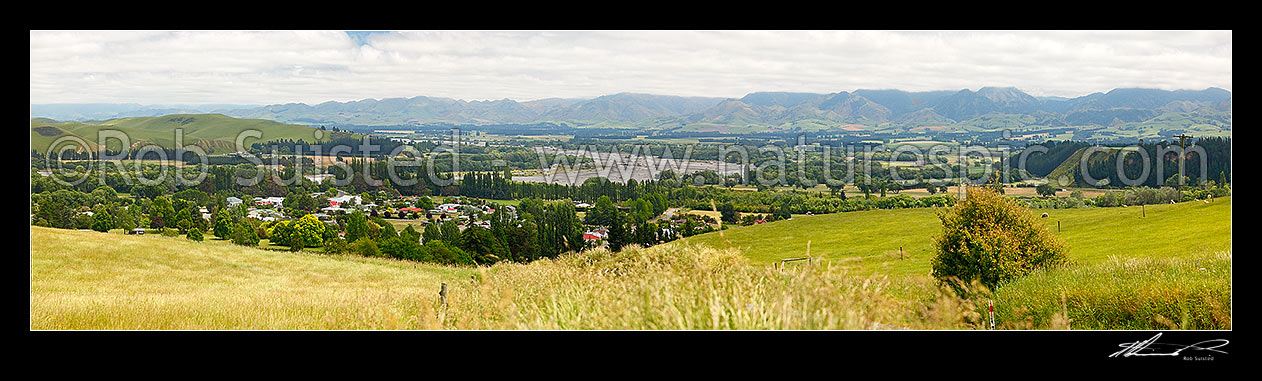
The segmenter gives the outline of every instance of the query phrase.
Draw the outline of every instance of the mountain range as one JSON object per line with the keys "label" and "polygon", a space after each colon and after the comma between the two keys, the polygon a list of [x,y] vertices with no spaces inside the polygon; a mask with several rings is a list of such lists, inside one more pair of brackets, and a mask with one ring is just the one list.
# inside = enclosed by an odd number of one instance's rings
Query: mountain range
{"label": "mountain range", "polygon": [[[1211,120],[1230,128],[1231,92],[1217,88],[1195,91],[1124,88],[1072,98],[1054,97],[1035,97],[1013,87],[984,87],[978,90],[912,92],[899,90],[861,90],[823,94],[794,92],[755,92],[740,98],[698,97],[621,93],[586,99],[553,98],[520,102],[508,99],[477,101],[421,96],[406,98],[368,99],[346,102],[326,102],[314,105],[295,103],[213,110],[234,117],[267,119],[285,123],[332,125],[415,125],[435,123],[474,124],[515,124],[549,122],[586,126],[690,130],[780,130],[802,128],[826,129],[851,124],[877,127],[967,124],[978,119],[992,120],[996,115],[1013,117],[1021,123],[1048,126],[1112,126],[1121,123],[1139,123],[1171,113],[1185,114],[1187,120]],[[65,116],[38,114],[48,105],[32,105],[32,115],[64,120],[76,120]],[[135,112],[156,112],[156,108],[136,108]]]}

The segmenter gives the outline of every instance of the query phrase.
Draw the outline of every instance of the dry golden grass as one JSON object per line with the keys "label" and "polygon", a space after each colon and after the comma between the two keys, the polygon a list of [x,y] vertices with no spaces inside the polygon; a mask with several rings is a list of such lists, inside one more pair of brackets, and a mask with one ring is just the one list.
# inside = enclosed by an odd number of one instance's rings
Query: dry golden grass
{"label": "dry golden grass", "polygon": [[[962,328],[967,306],[953,305],[928,312],[919,301],[936,299],[936,287],[926,282],[893,282],[883,277],[854,277],[839,269],[817,266],[791,266],[778,270],[769,266],[751,265],[738,251],[696,246],[662,245],[650,248],[632,248],[619,253],[597,250],[524,264],[500,264],[487,268],[453,268],[390,260],[260,250],[211,241],[196,243],[178,237],[105,235],[101,233],[32,227],[31,329],[799,329]],[[448,283],[448,305],[441,308],[438,293],[442,282]]]}
{"label": "dry golden grass", "polygon": [[180,237],[107,235],[102,233],[31,227],[31,307],[30,324],[32,329],[352,329],[437,328],[431,312],[437,303],[440,282],[469,277],[472,270],[380,259],[300,253],[276,252],[235,246],[221,241],[192,242]]}
{"label": "dry golden grass", "polygon": [[477,281],[462,282],[452,289],[450,306],[441,312],[444,327],[464,329],[603,329],[650,330],[797,329],[846,330],[904,328],[969,328],[964,319],[971,309],[964,301],[932,310],[921,309],[922,299],[941,296],[933,284],[894,282],[885,277],[854,277],[839,269],[817,266],[787,266],[783,269],[752,265],[736,250],[718,250],[710,247],[667,244],[646,248],[631,248],[615,254],[603,249],[525,264],[502,264],[485,270]]}

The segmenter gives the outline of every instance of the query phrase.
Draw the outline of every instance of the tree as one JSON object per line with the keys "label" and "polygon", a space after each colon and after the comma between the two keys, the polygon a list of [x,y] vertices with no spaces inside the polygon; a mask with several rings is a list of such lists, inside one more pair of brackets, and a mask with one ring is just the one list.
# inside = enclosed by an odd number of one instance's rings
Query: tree
{"label": "tree", "polygon": [[371,238],[363,237],[351,243],[348,251],[364,256],[371,257],[380,257],[382,254],[377,244]]}
{"label": "tree", "polygon": [[611,200],[608,196],[600,196],[593,207],[585,216],[584,223],[590,225],[596,225],[610,227],[616,221],[618,210]]}
{"label": "tree", "polygon": [[1037,194],[1044,197],[1049,197],[1055,195],[1056,189],[1049,183],[1045,183],[1037,186],[1036,189]]}
{"label": "tree", "polygon": [[639,225],[635,228],[633,242],[645,246],[649,246],[657,244],[659,240],[657,236],[658,228],[657,224],[646,222]]}
{"label": "tree", "polygon": [[397,233],[392,224],[380,217],[370,217],[370,221],[380,229],[374,229],[375,233],[371,234],[374,238],[381,239],[397,236]]}
{"label": "tree", "polygon": [[130,210],[124,207],[118,207],[114,215],[115,227],[123,229],[126,233],[137,227],[136,218],[131,214]]}
{"label": "tree", "polygon": [[307,247],[317,247],[321,245],[323,241],[323,237],[327,226],[321,221],[313,215],[309,214],[292,223],[293,230],[291,233],[289,245],[292,250],[297,250]]}
{"label": "tree", "polygon": [[422,234],[414,229],[413,225],[409,224],[400,234],[400,237],[407,241],[415,242],[419,243],[421,239]]}
{"label": "tree", "polygon": [[106,211],[102,210],[94,213],[91,229],[100,232],[107,232],[115,227],[114,217]]}
{"label": "tree", "polygon": [[425,226],[422,234],[422,238],[423,242],[428,242],[441,239],[441,233],[437,223],[430,223]]}
{"label": "tree", "polygon": [[717,209],[721,215],[721,220],[725,223],[735,223],[739,222],[739,213],[735,209],[730,203],[723,203],[717,205]]}
{"label": "tree", "polygon": [[175,210],[172,206],[171,201],[167,196],[159,196],[153,199],[153,203],[150,207],[150,225],[155,228],[160,229],[171,226],[174,226],[176,214]]}
{"label": "tree", "polygon": [[314,198],[304,192],[294,192],[288,194],[283,202],[284,207],[309,212],[313,212],[317,210],[319,206]]}
{"label": "tree", "polygon": [[464,251],[441,240],[426,242],[424,246],[429,252],[430,257],[437,263],[448,265],[474,265],[475,263],[471,255]]}
{"label": "tree", "polygon": [[188,230],[193,227],[193,223],[190,211],[191,207],[184,207],[176,213],[175,221],[175,225],[180,232],[181,233],[187,233]]}
{"label": "tree", "polygon": [[499,240],[493,235],[489,229],[474,226],[470,226],[461,233],[461,238],[459,242],[459,247],[473,256],[474,261],[479,264],[489,264],[497,262],[501,260],[511,259],[507,250]]}
{"label": "tree", "polygon": [[432,200],[427,196],[419,196],[415,204],[415,207],[426,210],[430,210],[434,208]]}
{"label": "tree", "polygon": [[608,243],[610,251],[618,252],[624,247],[632,243],[633,237],[628,230],[626,226],[626,215],[620,212],[616,212],[613,223],[609,227]]}
{"label": "tree", "polygon": [[506,236],[507,248],[514,261],[525,262],[532,261],[539,258],[539,233],[535,224],[530,221],[524,221],[520,227],[511,226],[507,228],[507,238]]}
{"label": "tree", "polygon": [[259,242],[259,238],[253,226],[245,222],[240,222],[234,227],[232,235],[232,243],[245,246],[257,246]]}
{"label": "tree", "polygon": [[439,240],[446,242],[453,245],[457,245],[460,243],[461,233],[458,226],[454,220],[450,220],[441,224],[440,229],[440,236]]}
{"label": "tree", "polygon": [[194,228],[189,230],[186,236],[189,239],[195,241],[203,241],[204,237],[200,229]]}
{"label": "tree", "polygon": [[72,191],[61,189],[39,199],[36,214],[36,219],[46,221],[50,226],[64,229],[73,228],[74,207],[67,198]]}
{"label": "tree", "polygon": [[228,239],[232,233],[233,224],[232,219],[226,210],[221,209],[216,213],[215,222],[213,226],[213,234],[220,239]]}
{"label": "tree", "polygon": [[1041,222],[1027,209],[1014,200],[1001,196],[987,187],[970,187],[966,198],[950,208],[937,214],[943,225],[943,234],[933,239],[937,254],[932,263],[932,275],[960,291],[964,291],[963,285],[975,280],[992,289],[1002,282],[1022,276],[1036,269],[1060,265],[1068,262],[1067,246],[1044,228]]}
{"label": "tree", "polygon": [[838,192],[843,191],[846,184],[843,180],[831,179],[826,181],[826,185],[830,191],[831,196],[837,196]]}
{"label": "tree", "polygon": [[362,212],[363,211],[356,210],[348,216],[347,220],[345,237],[348,242],[354,242],[364,237],[369,237],[370,231],[367,219]]}

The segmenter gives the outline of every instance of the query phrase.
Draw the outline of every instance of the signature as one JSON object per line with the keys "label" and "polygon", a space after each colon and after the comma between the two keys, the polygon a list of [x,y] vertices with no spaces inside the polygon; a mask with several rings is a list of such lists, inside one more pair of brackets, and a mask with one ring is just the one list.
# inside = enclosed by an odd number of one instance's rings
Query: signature
{"label": "signature", "polygon": [[[1158,343],[1157,339],[1161,337],[1163,333],[1159,333],[1147,340],[1118,344],[1122,349],[1110,355],[1109,357],[1152,356],[1179,356],[1184,350],[1195,350],[1216,352],[1226,354],[1227,352],[1218,349],[1228,344],[1230,341],[1223,339],[1217,339],[1207,340],[1188,345],[1162,343]],[[1161,350],[1165,350],[1170,352],[1161,352]]]}

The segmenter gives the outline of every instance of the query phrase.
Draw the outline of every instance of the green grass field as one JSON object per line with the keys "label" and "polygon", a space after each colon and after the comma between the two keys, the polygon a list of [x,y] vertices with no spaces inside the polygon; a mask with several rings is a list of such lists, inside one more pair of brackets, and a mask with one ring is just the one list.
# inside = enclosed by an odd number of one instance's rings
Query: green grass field
{"label": "green grass field", "polygon": [[[809,242],[811,256],[822,257],[835,266],[842,266],[861,273],[875,273],[895,275],[928,274],[933,253],[932,238],[942,230],[933,208],[864,211],[799,217],[790,220],[730,229],[686,238],[683,242],[710,245],[720,248],[738,248],[756,263],[773,263],[785,258],[806,257]],[[1169,205],[1153,205],[1134,207],[1035,210],[1036,213],[1048,212],[1049,218],[1043,219],[1048,229],[1068,242],[1071,260],[1086,263],[1102,262],[1111,256],[1128,257],[1174,257],[1216,251],[1229,251],[1231,247],[1231,197],[1224,197],[1207,204],[1198,201]],[[1062,231],[1056,233],[1058,221]]]}

